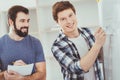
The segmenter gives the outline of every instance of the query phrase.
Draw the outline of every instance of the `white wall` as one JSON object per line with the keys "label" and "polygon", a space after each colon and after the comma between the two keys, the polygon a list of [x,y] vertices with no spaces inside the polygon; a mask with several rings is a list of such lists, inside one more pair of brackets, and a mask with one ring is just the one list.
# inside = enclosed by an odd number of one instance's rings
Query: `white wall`
{"label": "white wall", "polygon": [[105,76],[106,80],[120,80],[120,75],[119,77],[120,69],[120,63],[119,58],[120,60],[120,46],[119,48],[120,42],[120,34],[119,36],[120,32],[120,8],[119,10],[120,5],[120,1],[118,0],[101,0],[99,5],[100,13],[101,14],[100,17],[101,21],[100,19],[101,22],[100,23],[103,27],[105,30],[107,34],[107,39],[106,43],[104,47],[104,56],[105,62],[104,60],[105,64]]}
{"label": "white wall", "polygon": [[22,5],[26,7],[33,8],[37,7],[36,6],[36,1],[34,0],[11,0],[13,1],[9,0],[0,0],[0,11],[7,11],[8,9],[9,8],[14,5]]}
{"label": "white wall", "polygon": [[99,22],[98,11],[98,6],[96,1],[95,0],[91,0],[89,1],[83,1],[82,3],[82,0],[79,4],[79,2],[75,4],[74,4],[76,9],[78,21],[79,22],[78,24],[79,26],[83,26],[87,27],[85,26],[90,27],[98,26]]}
{"label": "white wall", "polygon": [[7,33],[8,31],[7,19],[6,15],[7,16],[6,12],[0,12],[0,37]]}

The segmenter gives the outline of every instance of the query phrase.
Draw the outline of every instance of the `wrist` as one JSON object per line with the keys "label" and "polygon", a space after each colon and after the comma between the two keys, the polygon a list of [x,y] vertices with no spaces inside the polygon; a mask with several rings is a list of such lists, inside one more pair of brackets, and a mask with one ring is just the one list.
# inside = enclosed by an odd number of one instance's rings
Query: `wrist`
{"label": "wrist", "polygon": [[94,46],[95,48],[100,50],[102,46],[98,44],[95,43]]}

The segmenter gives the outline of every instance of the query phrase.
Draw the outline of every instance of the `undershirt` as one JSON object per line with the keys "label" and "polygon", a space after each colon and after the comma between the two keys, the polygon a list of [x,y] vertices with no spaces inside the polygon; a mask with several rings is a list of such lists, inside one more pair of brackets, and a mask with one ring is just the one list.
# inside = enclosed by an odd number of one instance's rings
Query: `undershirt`
{"label": "undershirt", "polygon": [[[89,48],[86,41],[85,40],[82,36],[82,35],[77,36],[79,37],[73,38],[69,38],[69,40],[73,42],[77,48],[79,53],[80,57],[84,57],[82,56],[86,55],[86,53],[87,53]],[[84,73],[84,80],[95,80],[94,69],[92,66],[89,71],[90,72]]]}

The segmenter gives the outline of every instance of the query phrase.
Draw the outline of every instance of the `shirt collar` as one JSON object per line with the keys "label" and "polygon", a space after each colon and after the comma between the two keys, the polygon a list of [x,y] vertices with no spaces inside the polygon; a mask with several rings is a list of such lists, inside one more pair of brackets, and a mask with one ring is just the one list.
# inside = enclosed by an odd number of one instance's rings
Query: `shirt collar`
{"label": "shirt collar", "polygon": [[[62,30],[60,30],[59,34],[59,38],[62,39],[68,39],[68,37],[64,34]],[[78,28],[79,33],[83,34],[84,32],[82,28]]]}

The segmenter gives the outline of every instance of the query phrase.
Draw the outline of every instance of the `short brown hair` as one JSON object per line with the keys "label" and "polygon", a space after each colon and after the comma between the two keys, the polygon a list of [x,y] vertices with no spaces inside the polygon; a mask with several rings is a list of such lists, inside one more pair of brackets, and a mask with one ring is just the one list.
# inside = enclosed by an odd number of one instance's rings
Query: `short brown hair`
{"label": "short brown hair", "polygon": [[14,5],[16,6],[12,6],[8,11],[8,20],[9,18],[14,22],[15,22],[17,15],[18,12],[22,12],[26,14],[29,14],[29,10],[28,9],[24,7],[19,5]]}
{"label": "short brown hair", "polygon": [[76,14],[76,12],[74,6],[68,1],[59,1],[61,2],[56,2],[52,7],[52,12],[53,18],[57,23],[58,21],[58,16],[57,16],[59,12],[60,12],[67,9],[72,9],[75,14]]}

